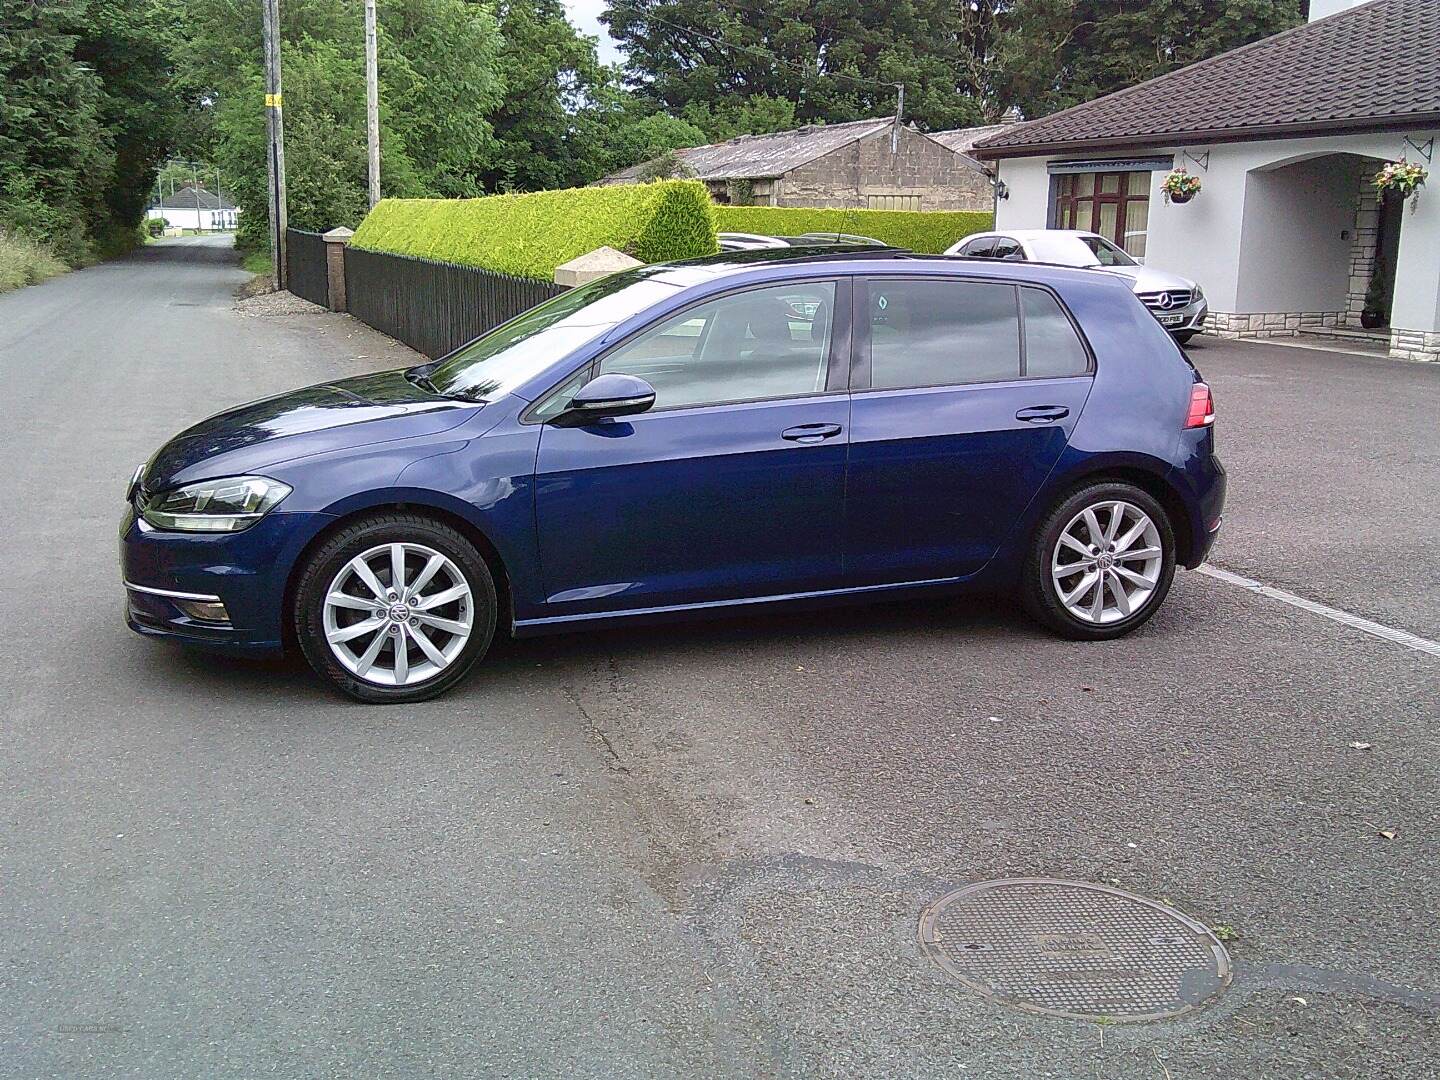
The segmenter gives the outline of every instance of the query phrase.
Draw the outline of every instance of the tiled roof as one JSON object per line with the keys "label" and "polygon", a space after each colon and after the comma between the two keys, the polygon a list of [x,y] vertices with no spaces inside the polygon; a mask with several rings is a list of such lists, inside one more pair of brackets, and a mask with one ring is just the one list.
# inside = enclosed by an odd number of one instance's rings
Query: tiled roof
{"label": "tiled roof", "polygon": [[[187,185],[163,197],[158,205],[163,208],[172,209],[195,209],[197,202],[197,192],[194,187]],[[198,207],[203,210],[226,210],[237,209],[227,194],[221,192],[219,196],[201,187],[198,191]]]}
{"label": "tiled roof", "polygon": [[[777,177],[893,123],[893,118],[887,117],[838,124],[814,125],[777,133],[741,136],[726,142],[677,150],[677,155],[703,180],[751,179]],[[605,177],[600,183],[622,183],[636,179],[643,165],[636,165]]]}
{"label": "tiled roof", "polygon": [[989,159],[1074,149],[1118,148],[1157,143],[1182,144],[1428,126],[1440,123],[1440,0],[1376,0],[1290,30],[1066,110],[988,135],[973,147],[974,156]]}

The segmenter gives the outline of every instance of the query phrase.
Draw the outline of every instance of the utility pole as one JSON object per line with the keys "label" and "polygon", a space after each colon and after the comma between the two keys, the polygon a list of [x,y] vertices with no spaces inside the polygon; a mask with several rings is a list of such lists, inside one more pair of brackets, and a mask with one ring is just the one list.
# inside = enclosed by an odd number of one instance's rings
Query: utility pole
{"label": "utility pole", "polygon": [[367,112],[368,182],[368,204],[372,209],[381,199],[378,100],[378,72],[377,51],[376,0],[366,0],[365,7],[366,102]]}
{"label": "utility pole", "polygon": [[265,60],[265,105],[268,141],[267,168],[272,264],[277,288],[285,289],[287,285],[286,252],[286,238],[287,216],[283,132],[281,63],[279,27],[279,0],[262,0],[262,24]]}
{"label": "utility pole", "polygon": [[897,101],[895,121],[892,130],[892,157],[898,153],[898,133],[902,118],[904,103],[904,83],[896,83],[895,87],[897,91]]}
{"label": "utility pole", "polygon": [[192,178],[194,199],[196,214],[196,229],[198,233],[204,231],[201,225],[201,214],[200,197],[198,183],[198,163],[192,162]]}

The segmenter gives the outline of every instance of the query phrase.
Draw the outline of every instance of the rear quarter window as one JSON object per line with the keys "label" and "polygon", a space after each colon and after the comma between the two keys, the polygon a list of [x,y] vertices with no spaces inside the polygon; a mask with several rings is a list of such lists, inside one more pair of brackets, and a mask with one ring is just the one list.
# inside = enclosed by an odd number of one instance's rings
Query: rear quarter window
{"label": "rear quarter window", "polygon": [[1025,375],[1031,377],[1060,377],[1086,374],[1089,368],[1089,358],[1085,347],[1071,321],[1052,294],[1039,288],[1021,287],[1024,328]]}

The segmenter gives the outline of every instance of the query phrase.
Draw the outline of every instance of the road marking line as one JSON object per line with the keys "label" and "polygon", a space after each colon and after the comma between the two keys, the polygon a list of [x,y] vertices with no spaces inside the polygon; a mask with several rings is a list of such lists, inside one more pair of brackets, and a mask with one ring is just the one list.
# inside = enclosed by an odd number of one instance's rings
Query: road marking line
{"label": "road marking line", "polygon": [[1440,658],[1440,643],[1413,634],[1406,631],[1390,627],[1264,584],[1255,580],[1204,563],[1198,568],[1198,572],[1227,583],[1287,604],[1405,647]]}

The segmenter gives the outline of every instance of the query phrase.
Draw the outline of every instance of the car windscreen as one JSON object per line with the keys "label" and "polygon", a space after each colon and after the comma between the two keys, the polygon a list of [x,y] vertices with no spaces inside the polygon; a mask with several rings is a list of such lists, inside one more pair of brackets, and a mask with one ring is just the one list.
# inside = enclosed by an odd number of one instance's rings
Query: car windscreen
{"label": "car windscreen", "polygon": [[429,381],[440,394],[472,400],[492,399],[513,391],[569,352],[611,330],[621,322],[678,291],[679,286],[654,279],[657,268],[647,267],[614,274],[564,293],[514,318],[451,354],[429,374]]}
{"label": "car windscreen", "polygon": [[1133,259],[1121,249],[1098,236],[1078,236],[1072,233],[1056,232],[1052,234],[1032,235],[1027,244],[1036,261],[1083,267],[1108,266],[1130,266],[1137,265]]}

